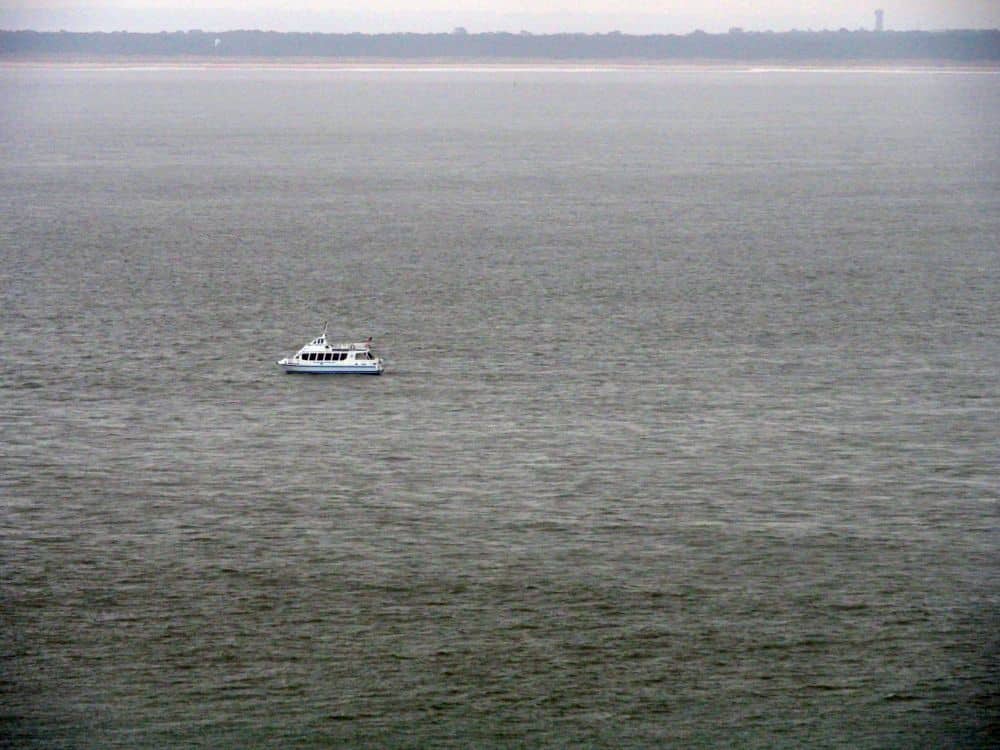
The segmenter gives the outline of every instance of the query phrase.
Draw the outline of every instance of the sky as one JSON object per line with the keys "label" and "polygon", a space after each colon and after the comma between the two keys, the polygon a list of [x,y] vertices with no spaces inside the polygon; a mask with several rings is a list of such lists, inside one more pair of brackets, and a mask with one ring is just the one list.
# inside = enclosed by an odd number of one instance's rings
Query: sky
{"label": "sky", "polygon": [[127,31],[263,29],[281,31],[356,32],[443,32],[461,25],[471,32],[524,30],[535,33],[571,32],[688,33],[692,31],[723,32],[732,27],[757,30],[872,28],[875,8],[885,9],[885,29],[1000,28],[1000,0],[729,0],[463,0],[261,0],[0,0],[0,28],[83,31]]}

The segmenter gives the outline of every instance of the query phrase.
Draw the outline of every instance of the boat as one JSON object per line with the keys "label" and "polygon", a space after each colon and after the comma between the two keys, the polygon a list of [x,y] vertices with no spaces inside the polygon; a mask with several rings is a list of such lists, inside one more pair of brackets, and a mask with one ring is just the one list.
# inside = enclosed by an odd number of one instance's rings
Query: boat
{"label": "boat", "polygon": [[293,356],[281,359],[276,363],[288,373],[327,374],[360,374],[381,375],[384,368],[382,359],[371,350],[372,338],[368,337],[365,341],[356,343],[337,343],[329,341],[325,325],[321,335],[305,345]]}

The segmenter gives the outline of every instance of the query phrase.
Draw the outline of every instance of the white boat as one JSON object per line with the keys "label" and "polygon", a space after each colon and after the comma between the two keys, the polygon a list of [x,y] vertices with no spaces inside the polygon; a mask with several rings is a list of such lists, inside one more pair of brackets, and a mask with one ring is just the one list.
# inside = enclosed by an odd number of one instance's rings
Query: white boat
{"label": "white boat", "polygon": [[328,340],[326,325],[323,334],[305,345],[293,356],[281,359],[276,363],[289,373],[330,374],[362,374],[381,375],[384,369],[382,359],[371,351],[371,336],[365,342],[353,343],[335,343]]}

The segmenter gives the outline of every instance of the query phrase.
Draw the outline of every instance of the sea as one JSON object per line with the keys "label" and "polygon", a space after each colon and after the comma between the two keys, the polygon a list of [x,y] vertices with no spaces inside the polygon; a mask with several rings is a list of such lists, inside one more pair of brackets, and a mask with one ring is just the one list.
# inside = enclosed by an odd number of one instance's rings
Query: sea
{"label": "sea", "polygon": [[[784,68],[564,65],[6,64],[0,78],[0,745],[22,748],[993,748],[1000,716],[1000,71],[925,67]],[[328,325],[332,339],[372,342],[387,365],[382,377],[287,375],[276,365]]]}

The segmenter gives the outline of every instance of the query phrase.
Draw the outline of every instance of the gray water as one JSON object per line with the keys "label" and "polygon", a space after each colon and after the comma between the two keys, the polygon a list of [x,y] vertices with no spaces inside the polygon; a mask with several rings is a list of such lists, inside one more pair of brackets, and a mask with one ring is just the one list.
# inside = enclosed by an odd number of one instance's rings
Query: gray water
{"label": "gray water", "polygon": [[[998,728],[998,498],[1000,483],[1000,75],[987,73],[640,71],[380,71],[7,68],[0,71],[0,438],[0,633],[3,649],[0,742],[26,747],[985,747]],[[286,376],[273,364],[319,333],[326,319],[339,339],[373,338],[388,367],[382,378]]]}

